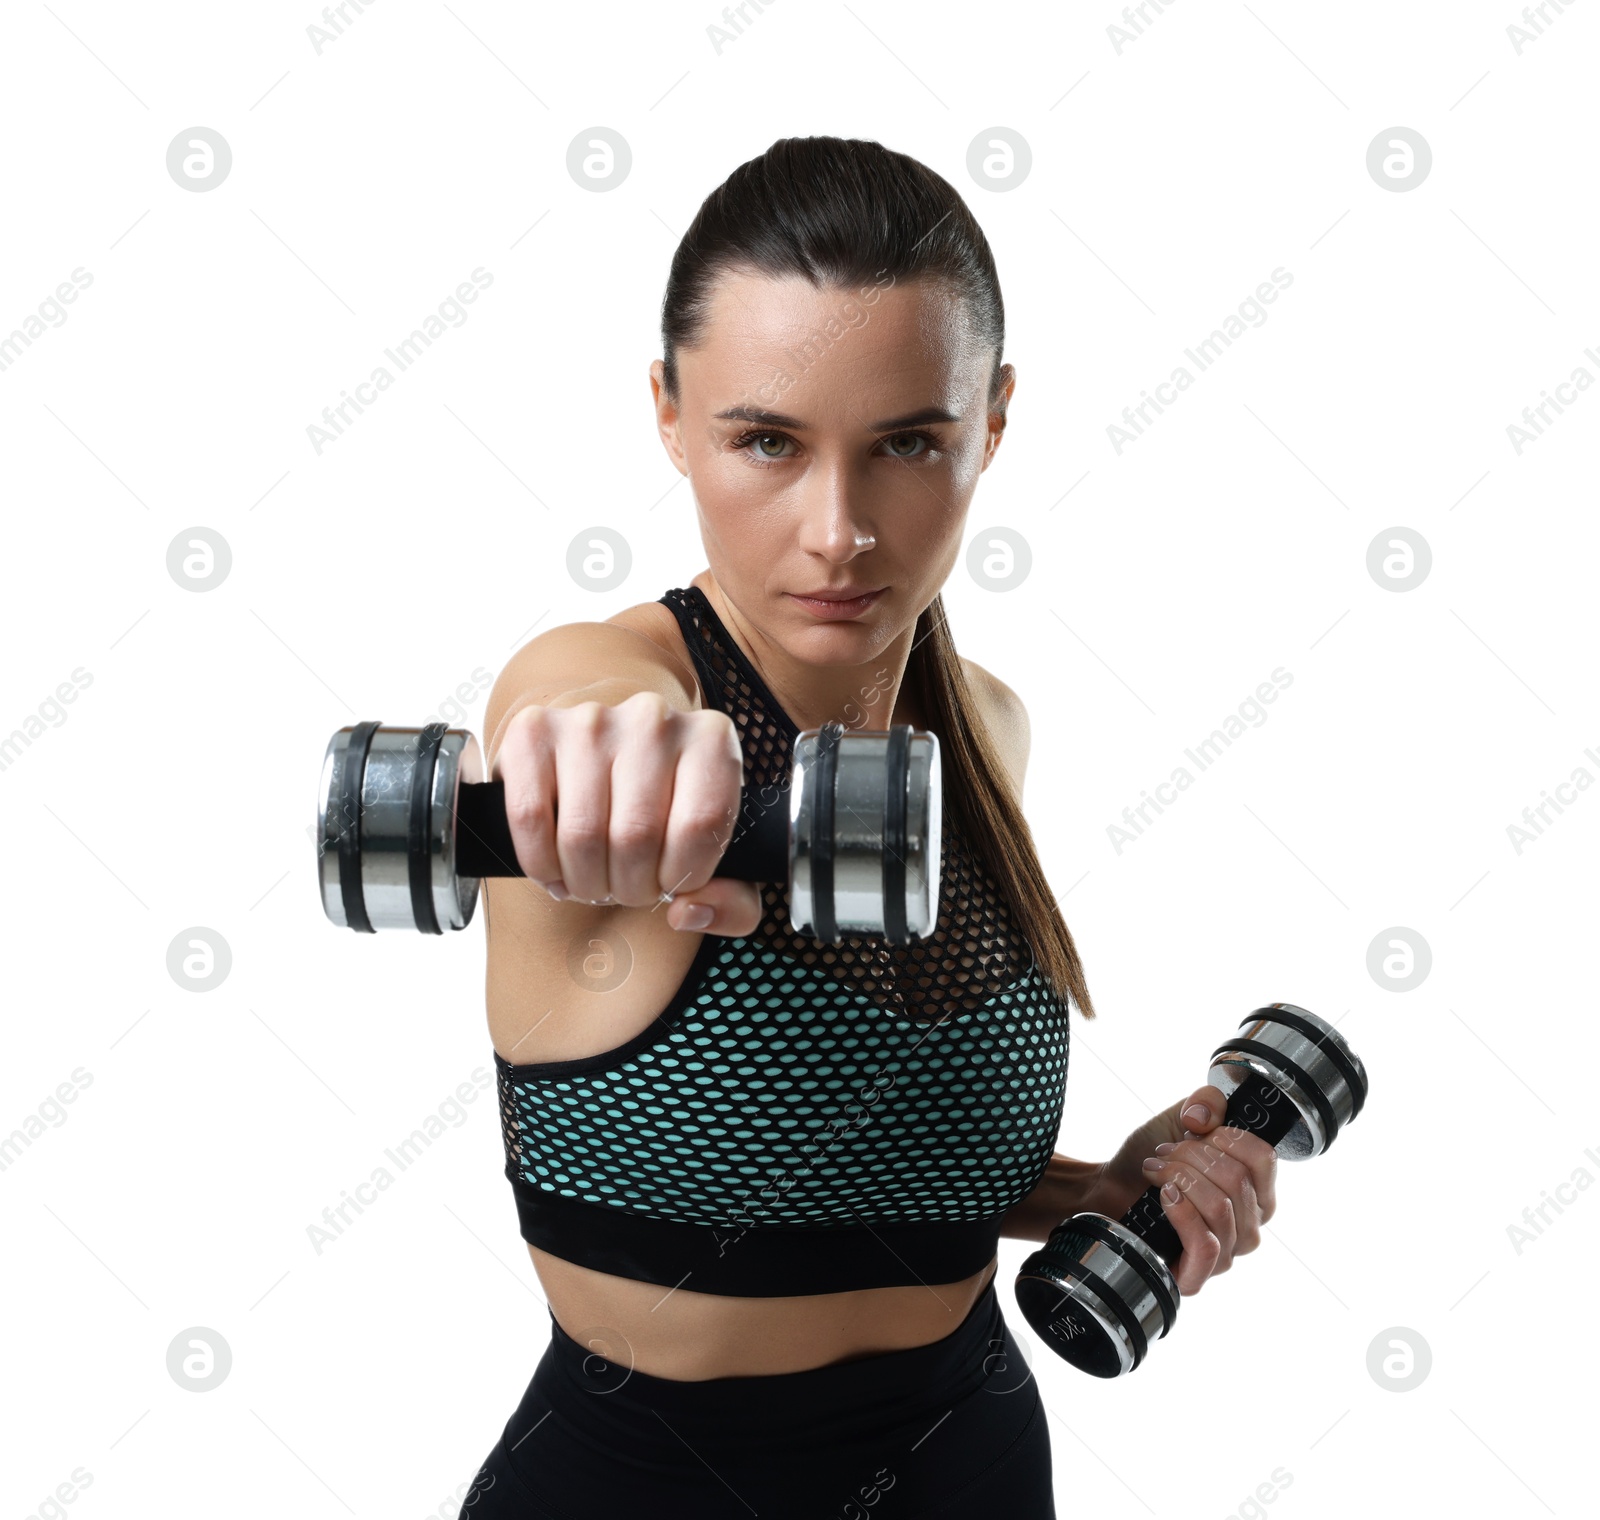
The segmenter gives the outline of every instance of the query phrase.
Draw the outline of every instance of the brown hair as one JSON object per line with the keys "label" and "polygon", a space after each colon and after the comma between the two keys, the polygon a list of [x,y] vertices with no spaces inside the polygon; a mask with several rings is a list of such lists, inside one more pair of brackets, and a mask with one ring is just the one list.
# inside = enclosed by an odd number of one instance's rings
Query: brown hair
{"label": "brown hair", "polygon": [[[991,411],[1003,408],[1000,378],[1005,316],[992,252],[978,224],[953,185],[919,162],[873,141],[822,136],[778,139],[765,153],[740,165],[704,201],[673,256],[662,306],[663,388],[674,404],[679,400],[678,347],[694,348],[704,335],[716,282],[725,271],[743,269],[776,277],[801,275],[820,288],[851,288],[923,278],[945,282],[965,302],[979,341],[995,350],[988,397]],[[975,699],[949,629],[940,595],[919,615],[906,677],[940,740],[943,801],[1004,891],[1038,967],[1060,999],[1076,1004],[1085,1019],[1095,1016],[1076,947],[1042,869],[1021,807],[990,733],[974,721]]]}

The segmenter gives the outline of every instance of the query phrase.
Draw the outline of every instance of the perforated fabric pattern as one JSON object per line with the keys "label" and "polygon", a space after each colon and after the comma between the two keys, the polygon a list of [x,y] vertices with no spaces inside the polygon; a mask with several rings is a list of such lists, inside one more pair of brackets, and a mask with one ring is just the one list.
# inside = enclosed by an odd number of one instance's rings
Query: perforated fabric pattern
{"label": "perforated fabric pattern", "polygon": [[[953,809],[942,808],[940,906],[934,934],[904,945],[851,935],[835,946],[796,932],[790,922],[784,885],[762,885],[766,917],[756,936],[785,954],[857,986],[884,1009],[911,1017],[934,1018],[978,1008],[1020,976],[1032,962],[1031,948],[1012,927],[1009,907],[997,886],[970,851],[953,820]],[[661,599],[676,611],[708,702],[733,716],[744,746],[747,789],[780,783],[788,776],[797,728],[726,630],[700,589],[692,587],[672,590]]]}
{"label": "perforated fabric pattern", "polygon": [[1061,1018],[1047,1009],[1033,971],[980,1014],[929,1027],[891,1017],[836,981],[746,938],[727,939],[667,1037],[605,1070],[509,1083],[507,1155],[526,1180],[560,1194],[686,1222],[732,1225],[752,1212],[765,1224],[982,1218],[1025,1197],[1053,1150],[1068,1063]]}
{"label": "perforated fabric pattern", "polygon": [[[641,1217],[725,1228],[982,1220],[999,1214],[1031,1192],[1054,1148],[1068,1072],[1068,1015],[1014,929],[1005,898],[944,807],[939,924],[933,936],[902,946],[848,935],[836,946],[796,932],[788,917],[786,887],[765,885],[763,922],[750,937],[705,937],[678,993],[658,1021],[618,1050],[575,1061],[514,1066],[496,1056],[508,1176],[526,1190],[628,1211]],[[708,702],[733,716],[743,740],[747,787],[785,778],[796,730],[696,587],[664,595],[679,619]]]}

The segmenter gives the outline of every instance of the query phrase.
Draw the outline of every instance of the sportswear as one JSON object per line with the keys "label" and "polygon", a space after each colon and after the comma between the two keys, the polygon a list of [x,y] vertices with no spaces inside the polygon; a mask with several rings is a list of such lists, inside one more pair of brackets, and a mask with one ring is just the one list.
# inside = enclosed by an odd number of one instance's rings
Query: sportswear
{"label": "sportswear", "polygon": [[966,1318],[942,1340],[793,1373],[679,1381],[631,1370],[626,1342],[615,1330],[584,1328],[575,1341],[551,1315],[550,1340],[516,1411],[476,1475],[459,1513],[471,1520],[578,1520],[597,1515],[634,1515],[659,1520],[775,1520],[1055,1520],[1048,1416],[1027,1360],[1006,1322],[992,1278]]}
{"label": "sportswear", "polygon": [[[566,1061],[513,1064],[494,1052],[506,1164],[524,1239],[555,1255],[610,1274],[717,1295],[780,1296],[959,1281],[976,1273],[995,1255],[1002,1216],[1041,1180],[1058,1135],[1068,1067],[1068,1009],[1041,974],[1001,891],[947,805],[942,805],[939,920],[932,936],[903,945],[848,934],[836,945],[796,933],[786,911],[787,883],[761,884],[765,917],[751,936],[704,935],[685,977],[657,1018],[635,1037],[607,1052]],[[707,705],[730,714],[742,739],[746,790],[786,781],[797,729],[698,587],[660,597],[677,617]]]}

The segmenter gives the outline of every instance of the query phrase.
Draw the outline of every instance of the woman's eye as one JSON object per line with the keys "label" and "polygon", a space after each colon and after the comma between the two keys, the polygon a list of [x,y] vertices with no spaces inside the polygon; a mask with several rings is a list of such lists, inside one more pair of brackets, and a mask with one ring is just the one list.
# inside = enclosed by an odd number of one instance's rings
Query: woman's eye
{"label": "woman's eye", "polygon": [[[780,453],[768,452],[768,444],[781,449],[782,445],[790,441],[786,435],[770,432],[751,432],[745,433],[734,439],[730,447],[736,452],[745,453],[752,463],[759,464],[778,461],[788,457]],[[756,445],[756,454],[751,453],[751,445]]]}
{"label": "woman's eye", "polygon": [[[781,462],[793,456],[782,450],[793,441],[783,433],[751,431],[739,436],[731,445],[734,451],[745,453],[750,462],[759,465]],[[887,436],[883,441],[888,457],[908,461],[922,460],[937,451],[937,439],[917,431]]]}

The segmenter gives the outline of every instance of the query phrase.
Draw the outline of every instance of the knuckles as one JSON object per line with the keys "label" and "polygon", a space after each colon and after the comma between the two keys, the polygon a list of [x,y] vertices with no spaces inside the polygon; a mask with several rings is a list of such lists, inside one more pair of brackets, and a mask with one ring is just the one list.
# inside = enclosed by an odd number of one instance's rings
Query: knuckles
{"label": "knuckles", "polygon": [[664,826],[662,822],[651,818],[627,819],[612,818],[607,835],[609,849],[619,854],[655,858],[659,853],[664,837]]}
{"label": "knuckles", "polygon": [[[607,860],[613,893],[621,889],[620,905],[655,905],[657,892],[618,879],[647,858],[676,876],[693,857],[697,864],[674,890],[694,890],[713,877],[717,862],[738,827],[743,769],[743,744],[733,717],[716,709],[680,710],[658,692],[640,690],[615,705],[590,700],[559,708],[529,703],[508,719],[492,773],[504,781],[507,821],[524,871],[547,853],[554,871],[556,853],[570,866]],[[695,801],[679,797],[677,812],[668,808],[674,790],[669,779],[664,796],[590,798],[557,796],[557,775],[612,770],[618,755],[643,752],[689,766],[697,778],[710,778],[710,787],[697,786]]]}

